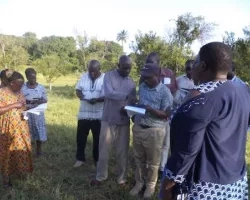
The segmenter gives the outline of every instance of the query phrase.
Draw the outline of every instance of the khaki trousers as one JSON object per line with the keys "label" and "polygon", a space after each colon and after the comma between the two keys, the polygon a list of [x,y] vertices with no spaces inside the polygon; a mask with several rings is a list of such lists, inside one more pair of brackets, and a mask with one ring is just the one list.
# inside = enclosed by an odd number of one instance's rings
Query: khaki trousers
{"label": "khaki trousers", "polygon": [[97,163],[97,169],[96,180],[101,181],[105,181],[108,177],[108,163],[110,151],[113,145],[114,145],[115,150],[116,162],[116,167],[118,175],[118,183],[123,183],[121,182],[126,181],[127,172],[128,158],[129,143],[130,137],[130,125],[109,125],[109,123],[102,120],[101,124],[101,128],[99,142],[99,159]]}
{"label": "khaki trousers", "polygon": [[166,122],[166,126],[165,130],[166,132],[165,137],[163,141],[162,151],[161,158],[160,171],[164,171],[166,163],[167,163],[168,157],[170,146],[170,129],[169,122]]}
{"label": "khaki trousers", "polygon": [[144,182],[144,178],[145,176],[146,186],[148,188],[154,188],[157,182],[158,176],[158,171],[161,159],[161,154],[163,141],[165,134],[165,128],[150,128],[144,129],[140,127],[141,126],[135,124],[133,127],[133,148],[136,166],[136,170],[135,177],[137,183],[139,183],[143,184]]}

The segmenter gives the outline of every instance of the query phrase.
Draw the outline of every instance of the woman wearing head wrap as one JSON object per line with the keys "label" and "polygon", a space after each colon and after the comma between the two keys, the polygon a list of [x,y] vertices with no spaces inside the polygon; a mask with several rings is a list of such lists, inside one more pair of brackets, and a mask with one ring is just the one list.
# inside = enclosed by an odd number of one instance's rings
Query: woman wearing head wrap
{"label": "woman wearing head wrap", "polygon": [[11,174],[23,175],[28,172],[32,172],[33,168],[32,163],[32,156],[30,135],[28,126],[27,121],[23,120],[23,113],[22,113],[25,108],[25,99],[21,91],[22,86],[24,82],[24,78],[20,73],[10,70],[6,70],[5,72],[7,83],[6,87],[0,88],[0,159],[1,173],[3,177],[4,187],[7,188],[11,187],[10,176]]}

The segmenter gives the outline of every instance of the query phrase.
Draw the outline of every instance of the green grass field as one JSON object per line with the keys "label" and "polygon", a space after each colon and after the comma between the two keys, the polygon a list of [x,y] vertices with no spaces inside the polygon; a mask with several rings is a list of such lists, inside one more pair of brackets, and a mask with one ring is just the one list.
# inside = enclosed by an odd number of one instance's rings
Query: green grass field
{"label": "green grass field", "polygon": [[[91,152],[91,142],[92,138],[90,133],[88,144],[86,151],[87,155],[87,163],[82,167],[75,169],[73,165],[75,161],[76,141],[75,143],[76,133],[76,124],[77,120],[76,116],[79,108],[79,102],[74,96],[74,88],[77,78],[73,76],[68,77],[62,77],[55,82],[52,92],[48,92],[49,102],[46,116],[48,135],[48,140],[44,145],[45,156],[40,158],[34,158],[34,173],[28,177],[26,181],[22,182],[18,180],[14,180],[14,188],[12,194],[6,193],[0,187],[0,200],[10,199],[19,200],[119,200],[140,199],[138,198],[131,198],[128,194],[130,189],[133,185],[134,173],[133,175],[134,167],[132,153],[130,150],[129,183],[125,188],[118,188],[115,178],[115,161],[113,156],[111,156],[109,171],[109,178],[103,185],[92,187],[90,185],[90,180],[95,177],[95,168],[93,164]],[[250,163],[250,146],[248,142],[247,149],[247,162]],[[44,80],[39,76],[40,82],[45,84]]]}

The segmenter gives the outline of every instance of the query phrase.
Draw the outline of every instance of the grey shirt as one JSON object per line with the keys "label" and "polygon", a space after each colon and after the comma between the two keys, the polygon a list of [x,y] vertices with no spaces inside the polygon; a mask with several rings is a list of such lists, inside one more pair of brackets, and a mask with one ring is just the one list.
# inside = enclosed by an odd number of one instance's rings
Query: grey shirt
{"label": "grey shirt", "polygon": [[130,123],[130,118],[126,115],[121,113],[121,109],[122,107],[130,104],[132,99],[128,99],[128,95],[130,95],[136,98],[136,86],[134,82],[131,78],[127,77],[122,77],[117,70],[118,69],[116,69],[106,73],[104,77],[104,92],[105,98],[103,112],[102,120],[107,122],[111,125],[125,125]]}

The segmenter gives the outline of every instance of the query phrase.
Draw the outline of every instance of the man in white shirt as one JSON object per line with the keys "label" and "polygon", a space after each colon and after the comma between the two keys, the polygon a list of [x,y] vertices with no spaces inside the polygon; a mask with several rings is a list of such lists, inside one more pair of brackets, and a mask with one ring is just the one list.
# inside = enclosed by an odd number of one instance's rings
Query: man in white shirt
{"label": "man in white shirt", "polygon": [[95,60],[91,60],[88,65],[88,72],[84,73],[81,77],[76,86],[76,94],[80,101],[80,107],[78,115],[77,136],[77,149],[76,158],[77,160],[74,167],[79,167],[84,164],[85,160],[85,149],[89,132],[91,130],[93,137],[93,154],[94,164],[96,165],[99,155],[99,139],[101,124],[101,120],[103,111],[104,99],[104,89],[103,87],[104,73],[101,73],[100,69],[100,65],[99,61]]}
{"label": "man in white shirt", "polygon": [[192,68],[194,63],[194,60],[187,60],[185,64],[185,68],[186,74],[180,76],[175,80],[177,80],[178,88],[179,88],[175,95],[175,104],[180,105],[186,96],[190,89],[193,89],[194,85],[194,83],[191,77]]}

